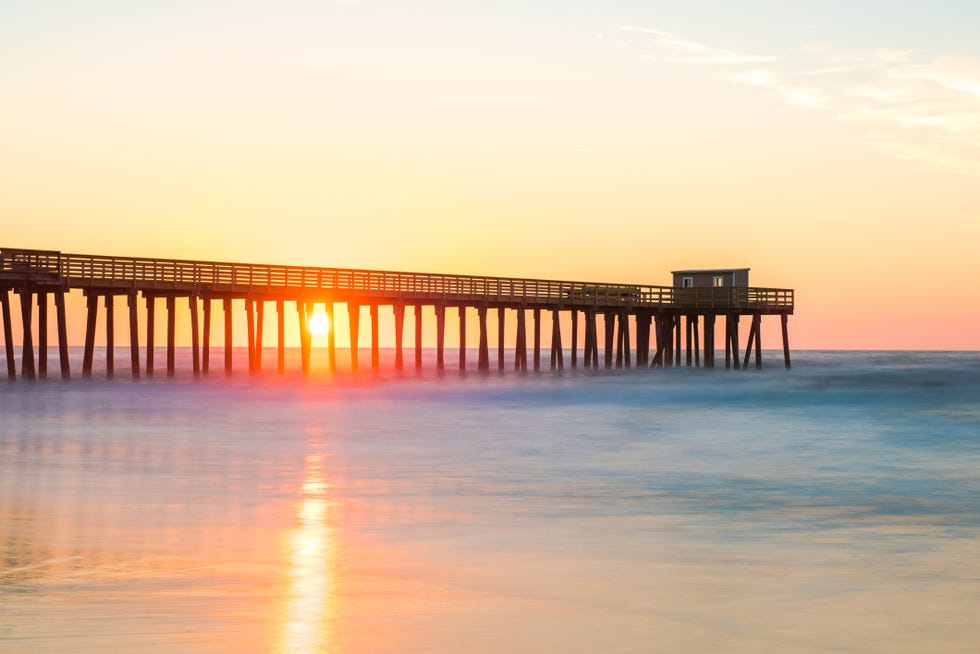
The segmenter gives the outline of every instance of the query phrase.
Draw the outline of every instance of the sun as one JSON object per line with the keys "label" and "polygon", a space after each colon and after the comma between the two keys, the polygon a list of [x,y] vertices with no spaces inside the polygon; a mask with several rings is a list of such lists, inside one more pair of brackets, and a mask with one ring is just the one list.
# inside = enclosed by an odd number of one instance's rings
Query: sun
{"label": "sun", "polygon": [[311,334],[316,335],[321,335],[326,333],[329,329],[329,318],[324,314],[318,313],[310,316],[308,320],[308,327]]}

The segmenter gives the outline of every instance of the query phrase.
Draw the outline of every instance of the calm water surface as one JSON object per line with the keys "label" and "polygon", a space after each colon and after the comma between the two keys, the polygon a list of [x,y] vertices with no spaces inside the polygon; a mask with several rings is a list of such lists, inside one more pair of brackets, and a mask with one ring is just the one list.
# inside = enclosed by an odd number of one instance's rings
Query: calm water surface
{"label": "calm water surface", "polygon": [[980,355],[973,353],[799,353],[792,371],[675,370],[514,374],[278,376],[162,380],[20,383],[0,386],[0,652],[980,652]]}

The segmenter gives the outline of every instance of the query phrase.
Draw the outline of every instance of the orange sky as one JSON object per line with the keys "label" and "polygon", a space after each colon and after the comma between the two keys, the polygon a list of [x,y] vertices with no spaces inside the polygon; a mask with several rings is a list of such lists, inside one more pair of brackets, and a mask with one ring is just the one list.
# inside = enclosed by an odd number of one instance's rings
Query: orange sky
{"label": "orange sky", "polygon": [[[668,4],[591,6],[566,11],[524,10],[518,5],[411,8],[376,2],[321,4],[290,2],[277,9],[239,8],[215,0],[188,5],[67,8],[43,2],[6,4],[0,11],[0,77],[6,99],[0,108],[2,245],[98,253],[666,284],[674,268],[749,266],[753,285],[796,288],[798,312],[791,322],[793,346],[803,348],[906,348],[975,349],[980,347],[980,266],[975,255],[980,235],[980,142],[980,52],[960,27],[963,18],[907,15],[930,28],[931,40],[892,22],[876,26],[874,9],[823,30],[801,9],[752,23],[736,7],[710,15]],[[847,5],[834,2],[819,10],[849,18]]]}

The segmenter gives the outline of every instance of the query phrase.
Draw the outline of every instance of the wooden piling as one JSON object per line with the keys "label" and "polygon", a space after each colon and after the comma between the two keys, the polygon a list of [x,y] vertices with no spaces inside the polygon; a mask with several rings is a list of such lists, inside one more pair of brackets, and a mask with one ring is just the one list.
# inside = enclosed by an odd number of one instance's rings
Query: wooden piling
{"label": "wooden piling", "polygon": [[167,318],[167,375],[171,377],[175,376],[175,327],[176,299],[173,295],[166,298]]}
{"label": "wooden piling", "polygon": [[680,368],[682,361],[682,316],[678,313],[674,318],[675,340],[675,365]]}
{"label": "wooden piling", "polygon": [[403,338],[405,309],[405,305],[397,301],[393,306],[395,329],[395,369],[399,371],[403,370],[404,366],[403,357]]}
{"label": "wooden piling", "polygon": [[86,333],[83,357],[83,367],[82,371],[83,377],[90,378],[92,373],[96,324],[98,309],[98,296],[93,293],[87,295],[87,314]]}
{"label": "wooden piling", "polygon": [[232,300],[229,298],[223,298],[224,329],[224,365],[226,374],[232,374],[232,349],[233,345],[232,330]]}
{"label": "wooden piling", "polygon": [[200,376],[201,372],[200,357],[200,338],[198,308],[198,301],[196,296],[192,294],[188,299],[190,314],[191,337],[192,343],[192,372],[195,377]]}
{"label": "wooden piling", "polygon": [[550,370],[560,370],[563,368],[561,335],[560,328],[559,313],[557,309],[551,311],[552,325],[551,343],[550,356]]}
{"label": "wooden piling", "polygon": [[146,304],[147,313],[146,324],[146,337],[147,341],[146,348],[146,373],[147,377],[152,377],[154,372],[154,336],[155,314],[155,297],[151,295],[149,296],[144,293],[144,297]]}
{"label": "wooden piling", "polygon": [[731,337],[730,345],[732,352],[732,364],[736,370],[740,369],[739,338],[739,332],[740,314],[730,314],[728,317],[730,321],[731,329],[730,333]]}
{"label": "wooden piling", "polygon": [[541,308],[535,307],[532,312],[533,318],[533,369],[535,372],[540,371],[541,337]]}
{"label": "wooden piling", "polygon": [[615,314],[607,313],[604,314],[604,334],[605,338],[604,345],[604,364],[606,369],[611,369],[613,365],[613,361],[614,351],[613,353],[614,342]]}
{"label": "wooden piling", "polygon": [[211,313],[212,298],[206,296],[202,299],[203,305],[202,348],[202,371],[205,375],[209,374],[210,350]]}
{"label": "wooden piling", "polygon": [[325,308],[328,322],[327,341],[328,368],[331,373],[336,372],[336,342],[335,313],[333,301],[327,301]]}
{"label": "wooden piling", "polygon": [[[312,339],[309,327],[309,307],[303,299],[296,299],[296,306],[300,340],[301,367],[303,374],[309,374],[311,366],[312,346]],[[356,372],[358,368],[357,351],[357,330],[360,306],[349,304],[351,332],[351,365],[352,371]]]}
{"label": "wooden piling", "polygon": [[505,364],[505,310],[503,306],[497,307],[497,346],[498,370],[504,370]]}
{"label": "wooden piling", "polygon": [[631,341],[630,314],[624,311],[622,315],[623,327],[624,364],[626,369],[631,369]]}
{"label": "wooden piling", "polygon": [[131,375],[133,379],[140,379],[140,366],[138,328],[138,297],[135,290],[127,294],[127,303],[129,322],[130,355],[131,363]]}
{"label": "wooden piling", "polygon": [[423,305],[417,303],[414,308],[415,328],[414,332],[415,346],[415,367],[418,372],[422,369],[422,316],[422,309]]}
{"label": "wooden piling", "polygon": [[445,370],[444,353],[445,327],[445,305],[441,303],[437,303],[434,307],[436,316],[437,328],[436,348],[437,350],[437,370],[441,371]]}
{"label": "wooden piling", "polygon": [[756,313],[753,317],[754,327],[756,333],[755,346],[755,366],[758,370],[762,368],[762,359],[761,330],[761,315]]}
{"label": "wooden piling", "polygon": [[616,355],[615,367],[618,369],[623,367],[624,353],[623,354],[625,336],[624,334],[623,313],[615,314],[616,328],[616,343],[615,347]]}
{"label": "wooden piling", "polygon": [[515,350],[515,370],[522,371],[527,371],[526,325],[525,310],[522,306],[517,309],[517,328]]}
{"label": "wooden piling", "polygon": [[[281,298],[276,300],[277,324],[277,371],[281,373],[285,372],[285,301]],[[333,326],[332,320],[329,321],[331,330]]]}
{"label": "wooden piling", "polygon": [[707,314],[704,316],[705,360],[705,367],[711,368],[715,368],[715,324],[716,316],[713,314]]}
{"label": "wooden piling", "polygon": [[578,350],[578,312],[575,308],[570,311],[571,325],[570,363],[572,369],[577,368]]}
{"label": "wooden piling", "polygon": [[12,331],[12,325],[10,309],[9,291],[6,289],[0,289],[0,312],[2,312],[2,320],[5,337],[5,351],[8,379],[15,380],[17,376],[15,356],[15,350]]}
{"label": "wooden piling", "polygon": [[246,327],[248,351],[248,365],[250,374],[257,371],[256,367],[255,338],[255,320],[254,301],[249,297],[245,299]]}
{"label": "wooden piling", "polygon": [[748,368],[751,355],[756,336],[754,317],[750,324],[748,340],[746,347],[743,368],[747,369]]}
{"label": "wooden piling", "polygon": [[57,291],[54,295],[58,336],[60,365],[61,367],[61,375],[64,380],[70,379],[70,365],[67,332],[67,324],[64,291]]}
{"label": "wooden piling", "polygon": [[782,341],[783,347],[785,368],[790,370],[791,366],[788,332],[788,317],[785,313],[780,316],[781,321]]}
{"label": "wooden piling", "polygon": [[693,347],[694,351],[694,363],[695,367],[700,367],[701,364],[699,334],[699,320],[697,314],[693,318],[693,335],[694,343]]}
{"label": "wooden piling", "polygon": [[379,367],[379,308],[377,303],[374,302],[369,305],[369,312],[371,324],[371,364],[372,370],[378,371]]}
{"label": "wooden piling", "polygon": [[477,306],[479,327],[479,339],[478,370],[485,371],[489,370],[489,355],[487,325],[487,306]]}
{"label": "wooden piling", "polygon": [[114,378],[114,295],[108,292],[104,297],[106,312],[106,321],[105,325],[106,335],[106,346],[105,350],[106,364],[106,374],[109,379]]}
{"label": "wooden piling", "polygon": [[262,366],[263,342],[264,318],[264,309],[265,301],[258,298],[255,302],[255,317],[256,321],[255,330],[255,368],[256,372],[261,372]]}
{"label": "wooden piling", "polygon": [[461,305],[458,309],[459,325],[459,370],[464,372],[466,365],[466,309],[465,305]]}
{"label": "wooden piling", "polygon": [[43,380],[47,378],[47,348],[48,344],[47,331],[47,292],[37,292],[38,319],[38,363],[37,370],[38,378]]}
{"label": "wooden piling", "polygon": [[693,363],[693,325],[692,316],[688,315],[686,318],[686,332],[685,355],[685,361],[686,367],[692,367]]}
{"label": "wooden piling", "polygon": [[22,318],[22,361],[21,376],[26,379],[36,379],[36,374],[35,361],[32,332],[32,311],[33,293],[28,290],[19,292]]}

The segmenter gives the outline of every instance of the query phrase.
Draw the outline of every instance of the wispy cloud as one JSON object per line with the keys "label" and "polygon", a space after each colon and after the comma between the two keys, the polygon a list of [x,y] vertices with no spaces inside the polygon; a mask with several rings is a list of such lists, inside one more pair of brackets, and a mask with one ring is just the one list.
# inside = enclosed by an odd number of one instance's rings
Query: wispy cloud
{"label": "wispy cloud", "polygon": [[619,29],[623,32],[635,32],[648,36],[653,46],[642,56],[646,59],[664,62],[690,64],[735,64],[756,63],[772,61],[773,58],[746,54],[712,47],[677,36],[664,31],[639,27],[632,27],[624,26]]}
{"label": "wispy cloud", "polygon": [[619,31],[646,36],[636,42],[643,59],[660,63],[697,67],[735,84],[753,86],[772,94],[789,104],[823,112],[831,119],[865,125],[869,140],[888,156],[915,161],[934,170],[980,176],[980,61],[962,58],[929,55],[911,50],[879,49],[862,52],[843,51],[830,44],[809,44],[779,55],[749,55],[691,40],[656,29],[622,26]]}

